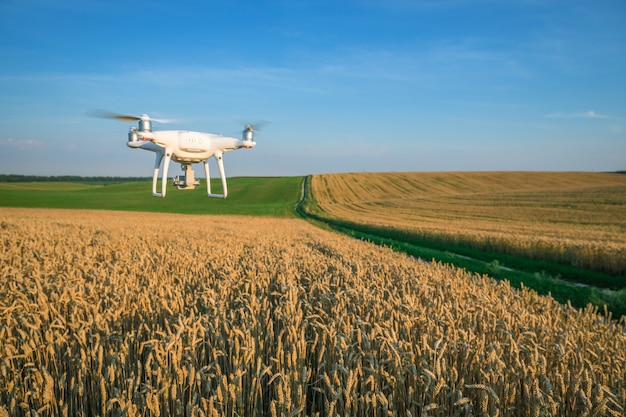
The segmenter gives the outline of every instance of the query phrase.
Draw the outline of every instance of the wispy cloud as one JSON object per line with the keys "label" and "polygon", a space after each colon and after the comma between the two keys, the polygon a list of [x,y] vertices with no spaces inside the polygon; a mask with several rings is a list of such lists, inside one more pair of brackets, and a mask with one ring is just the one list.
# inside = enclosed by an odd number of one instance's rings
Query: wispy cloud
{"label": "wispy cloud", "polygon": [[33,139],[17,139],[10,138],[6,139],[0,139],[0,146],[5,147],[21,150],[27,150],[40,148],[44,146],[43,142],[38,141]]}
{"label": "wispy cloud", "polygon": [[610,119],[613,117],[597,113],[593,110],[588,110],[590,111],[576,112],[566,113],[562,112],[552,113],[545,115],[545,117],[550,118],[567,118],[590,119]]}

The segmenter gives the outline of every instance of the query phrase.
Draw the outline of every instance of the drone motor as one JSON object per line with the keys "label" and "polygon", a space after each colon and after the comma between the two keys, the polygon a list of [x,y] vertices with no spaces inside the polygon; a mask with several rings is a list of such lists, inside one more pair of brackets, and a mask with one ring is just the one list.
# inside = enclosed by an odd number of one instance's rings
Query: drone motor
{"label": "drone motor", "polygon": [[139,131],[142,132],[151,132],[151,121],[148,115],[147,114],[143,114],[139,120],[138,125],[139,123]]}
{"label": "drone motor", "polygon": [[136,142],[138,141],[137,128],[135,127],[131,127],[129,132],[128,135],[128,142]]}

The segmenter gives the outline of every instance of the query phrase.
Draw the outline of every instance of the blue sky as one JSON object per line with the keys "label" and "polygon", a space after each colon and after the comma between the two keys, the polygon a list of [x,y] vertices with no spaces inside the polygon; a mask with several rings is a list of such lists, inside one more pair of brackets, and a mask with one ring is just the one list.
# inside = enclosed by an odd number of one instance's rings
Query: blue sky
{"label": "blue sky", "polygon": [[[130,124],[86,117],[86,112],[95,109],[176,119],[176,123],[154,126],[158,129],[182,129],[237,135],[240,121],[272,121],[256,136],[257,148],[227,153],[225,161],[227,176],[302,175],[320,173],[376,171],[538,170],[610,171],[626,169],[626,2],[619,0],[398,0],[235,1],[0,0],[0,174],[150,176],[154,157],[150,152],[128,149],[125,144]],[[174,164],[169,172],[175,176],[181,170]]]}

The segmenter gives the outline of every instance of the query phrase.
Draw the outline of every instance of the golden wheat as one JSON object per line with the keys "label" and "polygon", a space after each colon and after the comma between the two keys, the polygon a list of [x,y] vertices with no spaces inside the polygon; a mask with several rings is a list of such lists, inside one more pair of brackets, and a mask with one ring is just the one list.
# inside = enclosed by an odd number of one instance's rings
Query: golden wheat
{"label": "golden wheat", "polygon": [[313,175],[311,182],[311,190],[317,203],[326,215],[364,225],[390,228],[419,237],[439,240],[451,244],[462,244],[481,249],[494,250],[533,258],[559,262],[568,262],[576,266],[621,274],[626,273],[626,175],[604,173],[538,172],[496,172],[434,173],[415,172],[411,173],[370,173]]}
{"label": "golden wheat", "polygon": [[610,322],[591,307],[578,311],[530,291],[443,265],[424,263],[376,246],[317,229],[302,220],[286,219],[48,210],[0,209],[0,235],[2,239],[0,294],[0,416],[108,415],[302,416],[475,415],[503,416],[552,415],[560,416],[623,415],[626,404],[626,336],[623,323]]}

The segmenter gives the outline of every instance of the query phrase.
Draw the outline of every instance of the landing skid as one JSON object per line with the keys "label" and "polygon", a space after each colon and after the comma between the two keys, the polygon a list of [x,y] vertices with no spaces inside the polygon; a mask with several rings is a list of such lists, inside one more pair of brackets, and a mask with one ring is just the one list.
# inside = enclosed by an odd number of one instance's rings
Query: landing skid
{"label": "landing skid", "polygon": [[[167,178],[168,171],[172,156],[171,151],[165,150],[165,153],[157,152],[155,162],[153,173],[152,190],[152,196],[159,198],[165,198],[166,194]],[[223,199],[227,197],[227,185],[223,163],[223,152],[218,151],[214,154],[217,164],[221,179],[223,194],[211,193],[210,171],[207,159],[203,161],[207,187],[207,196],[213,198],[219,198]],[[199,182],[195,177],[191,164],[182,164],[183,170],[185,170],[185,174],[182,179],[178,176],[173,180],[173,184],[179,189],[193,189]],[[160,170],[161,172],[161,193],[157,192],[157,186]],[[159,168],[164,161],[162,170]]]}

